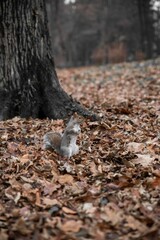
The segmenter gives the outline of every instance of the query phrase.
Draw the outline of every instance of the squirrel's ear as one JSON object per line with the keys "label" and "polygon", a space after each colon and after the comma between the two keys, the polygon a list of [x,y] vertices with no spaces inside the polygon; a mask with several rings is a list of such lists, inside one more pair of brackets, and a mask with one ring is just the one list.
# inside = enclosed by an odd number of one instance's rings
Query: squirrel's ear
{"label": "squirrel's ear", "polygon": [[74,120],[74,116],[71,116],[70,120],[68,121],[71,122]]}
{"label": "squirrel's ear", "polygon": [[67,126],[71,124],[72,124],[73,120],[74,122],[74,117],[72,115],[67,123]]}
{"label": "squirrel's ear", "polygon": [[77,112],[75,112],[72,117],[73,117],[74,121],[75,121],[79,124],[81,124],[83,121],[83,117],[77,114]]}
{"label": "squirrel's ear", "polygon": [[79,119],[79,116],[77,112],[74,112],[72,116],[74,120],[75,119]]}
{"label": "squirrel's ear", "polygon": [[68,124],[75,123],[81,124],[83,121],[76,112],[71,116],[71,117],[69,121],[68,120]]}

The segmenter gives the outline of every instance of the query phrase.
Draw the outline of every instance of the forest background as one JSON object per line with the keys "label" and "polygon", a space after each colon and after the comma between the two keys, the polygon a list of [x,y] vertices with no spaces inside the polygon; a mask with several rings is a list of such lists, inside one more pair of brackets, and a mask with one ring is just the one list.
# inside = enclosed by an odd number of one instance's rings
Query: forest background
{"label": "forest background", "polygon": [[56,1],[47,0],[47,8],[49,20],[49,25],[52,42],[52,47],[56,64],[58,67],[67,67],[76,66],[97,64],[116,63],[125,61],[142,60],[149,58],[156,58],[160,53],[160,5],[159,1],[153,0],[135,0],[131,1],[125,0],[78,0],[74,1],[54,0]]}

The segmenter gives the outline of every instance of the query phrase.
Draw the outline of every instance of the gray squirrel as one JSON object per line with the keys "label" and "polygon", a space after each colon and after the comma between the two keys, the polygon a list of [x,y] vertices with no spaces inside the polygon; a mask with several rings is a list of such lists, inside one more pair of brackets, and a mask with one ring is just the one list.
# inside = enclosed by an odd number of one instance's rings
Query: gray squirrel
{"label": "gray squirrel", "polygon": [[55,150],[56,152],[65,157],[69,158],[76,154],[78,154],[79,150],[79,146],[76,144],[77,138],[81,131],[80,125],[80,121],[79,119],[72,116],[67,125],[65,129],[63,135],[62,133],[54,132],[49,132],[44,135],[43,140],[43,149]]}

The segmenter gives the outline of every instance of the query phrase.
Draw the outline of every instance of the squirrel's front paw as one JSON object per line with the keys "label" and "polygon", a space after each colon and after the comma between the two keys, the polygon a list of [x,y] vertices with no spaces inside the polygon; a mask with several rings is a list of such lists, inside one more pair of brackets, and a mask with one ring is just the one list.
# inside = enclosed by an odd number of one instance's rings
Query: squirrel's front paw
{"label": "squirrel's front paw", "polygon": [[60,151],[61,155],[65,157],[70,158],[72,155],[71,149],[67,147],[61,147]]}
{"label": "squirrel's front paw", "polygon": [[72,152],[72,155],[75,155],[79,153],[79,146],[77,145],[75,145]]}

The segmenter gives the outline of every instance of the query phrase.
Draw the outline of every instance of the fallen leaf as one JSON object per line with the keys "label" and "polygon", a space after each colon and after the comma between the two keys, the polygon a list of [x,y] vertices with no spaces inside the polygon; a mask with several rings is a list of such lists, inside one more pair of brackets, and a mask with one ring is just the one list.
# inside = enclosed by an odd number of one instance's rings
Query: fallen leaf
{"label": "fallen leaf", "polygon": [[17,204],[20,199],[21,195],[21,193],[19,191],[14,198],[14,202]]}
{"label": "fallen leaf", "polygon": [[40,192],[41,191],[37,190],[36,195],[36,200],[35,204],[38,206],[42,205],[41,204],[40,196]]}
{"label": "fallen leaf", "polygon": [[9,238],[8,233],[7,235],[7,230],[3,229],[1,229],[0,232],[0,239],[3,240],[8,240]]}
{"label": "fallen leaf", "polygon": [[78,220],[79,221],[72,220],[68,220],[68,221],[60,226],[61,230],[63,230],[65,232],[73,232],[74,233],[79,232],[79,231],[82,226],[82,221]]}
{"label": "fallen leaf", "polygon": [[20,215],[24,218],[28,218],[31,214],[30,207],[28,206],[26,206],[20,209]]}
{"label": "fallen leaf", "polygon": [[94,177],[95,176],[99,173],[98,172],[97,167],[95,163],[92,161],[89,165],[90,170]]}
{"label": "fallen leaf", "polygon": [[58,205],[61,206],[61,203],[56,199],[43,198],[43,204],[47,206],[48,207],[50,207],[54,205]]}
{"label": "fallen leaf", "polygon": [[127,220],[126,226],[127,226],[132,229],[135,230],[137,230],[144,233],[145,232],[146,232],[148,228],[140,221],[136,219],[132,216],[129,216],[125,217],[126,222]]}
{"label": "fallen leaf", "polygon": [[29,154],[27,154],[23,155],[20,159],[20,162],[24,164],[28,162],[29,160],[30,162],[30,159]]}
{"label": "fallen leaf", "polygon": [[67,174],[63,175],[62,175],[58,177],[58,181],[61,185],[66,184],[72,184],[73,182],[73,177],[71,175]]}
{"label": "fallen leaf", "polygon": [[77,214],[77,212],[71,209],[66,207],[62,207],[63,212],[65,212],[67,214],[74,214],[72,215]]}
{"label": "fallen leaf", "polygon": [[26,182],[29,183],[33,183],[35,181],[31,179],[24,176],[21,176],[21,179]]}
{"label": "fallen leaf", "polygon": [[27,235],[31,233],[31,229],[29,229],[27,225],[25,220],[21,218],[19,218],[16,222],[13,227],[13,230],[22,234],[23,235]]}
{"label": "fallen leaf", "polygon": [[145,144],[143,143],[131,142],[127,144],[127,150],[131,152],[137,153],[142,152],[145,147]]}
{"label": "fallen leaf", "polygon": [[57,184],[53,183],[55,184],[51,183],[50,184],[46,184],[46,187],[45,185],[43,190],[45,195],[52,195],[53,193],[54,192],[58,190],[61,186],[62,185],[55,183]]}
{"label": "fallen leaf", "polygon": [[9,153],[14,154],[18,151],[18,144],[13,142],[8,142],[7,144],[7,148],[9,152]]}
{"label": "fallen leaf", "polygon": [[149,154],[144,154],[146,155],[140,154],[136,154],[137,156],[138,157],[134,159],[131,161],[135,164],[140,164],[144,167],[146,167],[151,164],[154,160],[155,158],[150,156]]}

